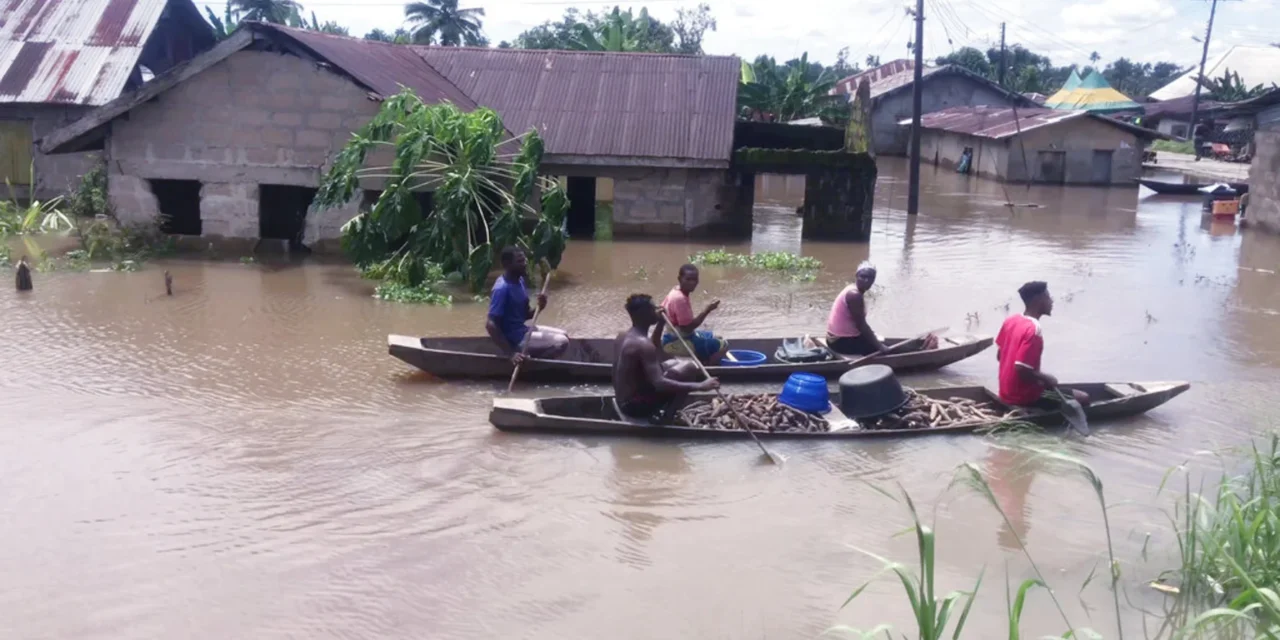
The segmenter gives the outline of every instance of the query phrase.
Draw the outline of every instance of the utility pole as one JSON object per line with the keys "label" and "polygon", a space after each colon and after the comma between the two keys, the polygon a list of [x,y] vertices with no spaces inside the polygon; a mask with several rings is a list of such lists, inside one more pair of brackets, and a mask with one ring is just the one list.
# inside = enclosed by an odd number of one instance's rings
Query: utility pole
{"label": "utility pole", "polygon": [[1006,43],[1005,39],[1006,23],[1001,22],[1000,53],[1000,64],[998,74],[998,84],[1003,87],[1005,82],[1006,58]]}
{"label": "utility pole", "polygon": [[912,102],[912,120],[909,168],[909,187],[907,211],[908,215],[917,215],[919,207],[921,126],[922,98],[923,46],[924,0],[917,0],[915,12],[915,41]]}
{"label": "utility pole", "polygon": [[1196,85],[1194,90],[1190,124],[1189,125],[1189,136],[1193,144],[1194,156],[1197,162],[1200,158],[1200,150],[1197,145],[1195,133],[1198,115],[1198,110],[1207,56],[1218,0],[1211,0],[1211,11],[1204,40],[1201,59],[1196,79]]}

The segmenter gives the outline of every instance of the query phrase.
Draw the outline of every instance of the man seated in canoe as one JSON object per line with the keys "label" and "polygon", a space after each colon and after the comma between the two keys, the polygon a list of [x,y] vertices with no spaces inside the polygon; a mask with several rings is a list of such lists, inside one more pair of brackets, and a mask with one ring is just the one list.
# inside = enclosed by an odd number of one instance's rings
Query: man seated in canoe
{"label": "man seated in canoe", "polygon": [[[885,351],[885,346],[868,324],[865,295],[875,283],[877,274],[876,269],[869,261],[863,261],[857,269],[854,283],[847,285],[837,296],[832,304],[827,323],[827,346],[836,353],[848,356],[865,356]],[[906,345],[894,351],[903,352],[937,348],[937,336],[930,335],[913,345]]]}
{"label": "man seated in canoe", "polygon": [[615,347],[616,358],[613,370],[613,381],[616,401],[621,412],[630,417],[662,420],[667,409],[674,406],[689,393],[719,388],[719,381],[713,377],[696,383],[701,376],[697,364],[687,359],[662,359],[659,344],[666,323],[649,295],[633,294],[627,299],[625,308],[632,322],[631,328],[617,336]]}
{"label": "man seated in canoe", "polygon": [[[996,338],[997,354],[999,365],[999,395],[1002,402],[1016,406],[1033,406],[1045,401],[1052,401],[1055,405],[1059,400],[1057,378],[1041,370],[1041,361],[1044,345],[1040,321],[1045,316],[1052,315],[1053,300],[1044,281],[1032,281],[1024,284],[1018,291],[1025,305],[1024,314],[1011,316],[1004,322]],[[1083,405],[1089,404],[1089,396],[1081,390],[1071,390],[1072,397]]]}
{"label": "man seated in canoe", "polygon": [[[714,300],[698,315],[694,315],[690,296],[699,285],[699,270],[693,264],[684,264],[679,268],[677,285],[667,294],[662,303],[669,326],[662,339],[662,348],[669,355],[676,357],[695,357],[707,365],[718,365],[728,350],[728,341],[708,331],[699,329],[708,316],[718,308],[720,300]],[[674,334],[677,330],[696,353],[690,355]]]}
{"label": "man seated in canoe", "polygon": [[[528,357],[554,359],[563,355],[569,346],[569,338],[563,330],[545,326],[527,326],[526,322],[534,316],[534,310],[529,301],[529,295],[526,288],[527,258],[522,249],[509,245],[501,251],[500,258],[503,274],[498,277],[493,287],[486,323],[486,330],[496,345],[517,364],[523,361],[526,344]],[[544,309],[547,303],[547,295],[539,293],[537,297],[538,309]]]}

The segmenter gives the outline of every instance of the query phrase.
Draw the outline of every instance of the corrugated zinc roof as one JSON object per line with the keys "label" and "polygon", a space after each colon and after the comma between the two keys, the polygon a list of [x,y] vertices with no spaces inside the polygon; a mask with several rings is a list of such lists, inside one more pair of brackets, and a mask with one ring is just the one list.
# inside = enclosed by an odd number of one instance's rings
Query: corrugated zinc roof
{"label": "corrugated zinc roof", "polygon": [[729,162],[732,146],[740,63],[736,57],[440,47],[413,47],[424,59],[478,104],[498,110],[508,128],[517,134],[535,127],[545,138],[547,154],[595,156],[628,156],[702,161]]}
{"label": "corrugated zinc roof", "polygon": [[289,28],[271,24],[254,23],[253,27],[260,31],[274,31],[292,39],[349,74],[384,98],[398,93],[402,85],[414,90],[426,102],[451,102],[464,109],[475,109],[476,103],[456,86],[433,68],[414,51],[406,46],[326,34],[317,31]]}
{"label": "corrugated zinc roof", "polygon": [[100,105],[116,97],[121,93],[165,7],[167,0],[0,0],[0,102]]}
{"label": "corrugated zinc roof", "polygon": [[873,86],[878,82],[901,73],[913,71],[914,67],[913,61],[908,59],[898,59],[890,62],[849,76],[838,81],[833,89],[833,93],[846,94],[855,94],[858,84],[864,79],[868,80],[869,84]]}
{"label": "corrugated zinc roof", "polygon": [[[1239,75],[1243,84],[1250,88],[1260,84],[1267,87],[1280,83],[1280,48],[1269,46],[1250,46],[1236,45],[1206,64],[1205,77],[1210,80],[1221,78],[1228,70]],[[1193,95],[1196,85],[1194,78],[1198,68],[1193,68],[1181,76],[1150,95],[1151,99],[1162,101]]]}
{"label": "corrugated zinc roof", "polygon": [[[994,139],[1004,139],[1032,130],[1084,117],[1089,117],[1145,137],[1160,137],[1156,133],[1103,116],[1092,114],[1085,110],[1068,111],[1046,108],[1024,108],[1020,109],[985,107],[968,107],[960,106],[922,115],[921,127],[925,129],[940,130]],[[905,119],[899,125],[909,125],[911,120]]]}

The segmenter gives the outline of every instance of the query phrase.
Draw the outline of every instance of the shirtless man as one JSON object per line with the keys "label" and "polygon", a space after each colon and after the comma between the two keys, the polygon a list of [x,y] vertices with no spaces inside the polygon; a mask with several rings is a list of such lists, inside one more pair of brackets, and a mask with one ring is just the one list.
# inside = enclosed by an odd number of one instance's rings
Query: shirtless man
{"label": "shirtless man", "polygon": [[695,363],[687,359],[661,361],[660,348],[662,334],[666,324],[650,296],[643,294],[633,294],[627,300],[625,307],[633,323],[630,329],[618,335],[615,345],[616,360],[614,364],[613,377],[615,396],[622,412],[630,417],[652,419],[691,392],[712,390],[719,387],[719,381],[715,377],[695,383],[701,374]]}

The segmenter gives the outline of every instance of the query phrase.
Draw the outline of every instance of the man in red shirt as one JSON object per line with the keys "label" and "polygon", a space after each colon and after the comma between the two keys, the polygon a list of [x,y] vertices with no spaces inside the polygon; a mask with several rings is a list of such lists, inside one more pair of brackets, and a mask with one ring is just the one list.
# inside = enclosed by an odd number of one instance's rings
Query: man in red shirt
{"label": "man in red shirt", "polygon": [[[1039,319],[1052,314],[1053,300],[1048,291],[1046,282],[1033,281],[1025,284],[1018,290],[1025,306],[1024,314],[1008,317],[1001,328],[996,340],[999,369],[999,397],[1008,405],[1029,406],[1039,402],[1047,390],[1057,389],[1058,383],[1056,377],[1040,370],[1044,345]],[[1088,404],[1088,395],[1078,390],[1072,390],[1073,397],[1082,404]]]}

